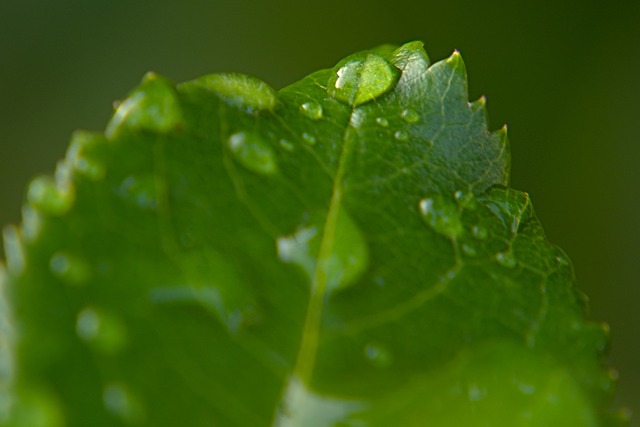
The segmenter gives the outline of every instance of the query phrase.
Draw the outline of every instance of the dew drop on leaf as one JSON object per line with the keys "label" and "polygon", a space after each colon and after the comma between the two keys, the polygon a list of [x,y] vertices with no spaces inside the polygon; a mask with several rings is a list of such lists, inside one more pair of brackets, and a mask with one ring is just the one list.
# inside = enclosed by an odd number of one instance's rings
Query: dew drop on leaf
{"label": "dew drop on leaf", "polygon": [[292,152],[293,152],[295,148],[292,142],[287,140],[288,139],[281,139],[279,140],[279,144],[285,151]]}
{"label": "dew drop on leaf", "polygon": [[418,113],[413,109],[407,108],[408,109],[404,109],[401,113],[401,118],[408,123],[414,123],[418,121],[420,117]]}
{"label": "dew drop on leaf", "polygon": [[118,194],[124,199],[131,202],[139,207],[143,209],[153,210],[157,207],[156,192],[156,184],[154,176],[150,175],[135,177],[137,176],[130,175],[124,179],[117,190]]}
{"label": "dew drop on leaf", "polygon": [[496,255],[496,259],[500,265],[501,265],[508,268],[513,268],[517,265],[517,261],[513,254],[509,251],[507,252],[501,252],[497,254]]}
{"label": "dew drop on leaf", "polygon": [[270,111],[274,109],[277,103],[277,93],[273,88],[263,81],[257,78],[238,73],[217,73],[198,78],[187,84],[197,85],[202,87],[217,95],[231,105],[250,113],[254,113],[262,111]]}
{"label": "dew drop on leaf", "polygon": [[354,107],[377,98],[393,88],[400,74],[399,70],[379,55],[372,53],[361,55],[355,55],[340,64],[340,67],[330,80],[328,86],[328,91],[331,96],[338,100]]}
{"label": "dew drop on leaf", "polygon": [[476,239],[481,240],[486,240],[488,237],[488,231],[485,227],[478,225],[474,225],[471,230],[472,234]]}
{"label": "dew drop on leaf", "polygon": [[51,258],[49,263],[51,272],[56,276],[68,283],[75,285],[82,285],[89,277],[90,273],[90,269],[87,263],[79,257],[65,252],[56,252]]}
{"label": "dew drop on leaf", "polygon": [[398,141],[402,142],[406,142],[409,138],[409,135],[407,131],[403,130],[399,130],[394,133],[394,138]]}
{"label": "dew drop on leaf", "polygon": [[389,126],[389,120],[384,117],[379,117],[375,119],[377,125],[378,125],[381,127],[385,128]]}
{"label": "dew drop on leaf", "polygon": [[130,425],[134,425],[140,422],[142,418],[142,409],[138,400],[129,389],[129,388],[122,384],[113,382],[105,386],[103,392],[103,403],[108,412],[120,418],[128,424]]}
{"label": "dew drop on leaf", "polygon": [[460,234],[462,230],[460,215],[457,205],[453,201],[446,198],[442,194],[438,194],[431,197],[422,199],[419,203],[419,211],[424,222],[428,225],[435,231],[440,234],[450,237],[454,237]]}
{"label": "dew drop on leaf", "polygon": [[315,102],[308,102],[301,105],[300,108],[304,115],[310,119],[315,120],[320,120],[323,116],[323,108],[319,103]]}
{"label": "dew drop on leaf", "polygon": [[255,173],[267,175],[275,173],[277,170],[276,156],[270,146],[260,137],[252,133],[244,132],[238,132],[231,135],[228,139],[227,144],[230,151],[236,161],[247,169]]}
{"label": "dew drop on leaf", "polygon": [[474,257],[477,256],[477,251],[475,247],[467,243],[466,243],[461,246],[462,252],[466,255],[470,257]]}
{"label": "dew drop on leaf", "polygon": [[390,366],[392,362],[392,355],[386,347],[381,344],[377,343],[368,343],[364,348],[364,354],[367,360],[373,365],[377,367],[382,368]]}
{"label": "dew drop on leaf", "polygon": [[30,205],[41,212],[52,215],[61,215],[67,212],[73,203],[74,193],[73,188],[70,184],[64,187],[57,185],[55,181],[49,177],[42,176],[33,180],[29,185],[27,192],[27,199]]}
{"label": "dew drop on leaf", "polygon": [[302,134],[302,137],[303,141],[310,145],[314,145],[316,142],[316,137],[312,135],[309,133],[306,132]]}
{"label": "dew drop on leaf", "polygon": [[124,324],[120,319],[113,315],[92,307],[86,307],[78,314],[76,324],[76,331],[79,337],[100,351],[107,353],[114,353],[122,349],[126,343],[126,329]]}

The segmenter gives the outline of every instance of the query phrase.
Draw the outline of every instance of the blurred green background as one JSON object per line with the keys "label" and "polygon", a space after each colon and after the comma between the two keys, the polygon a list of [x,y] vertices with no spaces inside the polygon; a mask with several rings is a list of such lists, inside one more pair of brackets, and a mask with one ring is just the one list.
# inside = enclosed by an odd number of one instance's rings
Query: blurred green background
{"label": "blurred green background", "polygon": [[0,224],[18,223],[25,186],[33,175],[52,172],[56,161],[64,155],[70,133],[77,128],[102,130],[110,114],[113,101],[126,95],[148,69],[180,82],[214,71],[239,71],[255,75],[279,88],[319,68],[327,68],[351,52],[384,43],[422,39],[432,60],[444,59],[457,47],[467,64],[471,100],[486,94],[493,129],[508,122],[512,147],[512,181],[515,188],[529,192],[549,238],[563,248],[573,260],[580,288],[590,296],[591,318],[609,322],[612,327],[611,361],[621,372],[617,401],[637,412],[635,427],[640,425],[640,235],[640,113],[640,1],[580,1],[543,0],[538,2],[457,0],[424,1],[388,0],[267,2],[184,0],[129,1],[121,0],[0,0]]}

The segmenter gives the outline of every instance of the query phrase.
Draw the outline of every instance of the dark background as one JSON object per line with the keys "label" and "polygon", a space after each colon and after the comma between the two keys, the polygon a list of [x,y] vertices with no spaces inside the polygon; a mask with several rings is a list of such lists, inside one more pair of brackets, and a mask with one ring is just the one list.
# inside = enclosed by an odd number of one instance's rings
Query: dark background
{"label": "dark background", "polygon": [[400,43],[420,38],[433,61],[447,57],[457,47],[467,63],[471,100],[486,94],[493,129],[508,122],[513,156],[512,183],[515,188],[529,192],[549,238],[563,248],[573,260],[580,288],[591,297],[591,318],[608,321],[612,327],[612,360],[621,375],[617,400],[640,415],[640,249],[640,166],[640,1],[502,1],[452,0],[428,1],[390,0],[265,2],[184,0],[178,1],[86,0],[0,0],[0,224],[18,223],[25,186],[33,175],[52,172],[56,161],[64,155],[70,133],[77,128],[102,130],[110,114],[113,101],[126,95],[148,69],[180,82],[215,71],[239,71],[255,75],[279,88],[319,68],[327,68],[350,53],[384,43]]}

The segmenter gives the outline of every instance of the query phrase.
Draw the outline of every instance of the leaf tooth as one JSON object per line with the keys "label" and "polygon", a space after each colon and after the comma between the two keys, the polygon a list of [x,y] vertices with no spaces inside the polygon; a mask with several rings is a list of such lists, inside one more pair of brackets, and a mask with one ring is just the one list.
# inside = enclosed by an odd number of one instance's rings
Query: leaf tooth
{"label": "leaf tooth", "polygon": [[[27,195],[27,199],[29,206],[42,213],[53,216],[61,216],[68,212],[72,205],[75,199],[75,188],[69,179],[54,179],[49,176],[41,176],[32,180],[28,186]],[[62,163],[58,166],[61,167]]]}
{"label": "leaf tooth", "polygon": [[15,276],[19,275],[24,271],[25,261],[24,247],[20,230],[16,225],[8,225],[3,230],[3,235],[4,249],[6,261],[6,272]]}
{"label": "leaf tooth", "polygon": [[83,130],[76,130],[72,136],[69,148],[66,155],[66,160],[72,168],[74,173],[96,181],[104,179],[106,171],[106,163],[103,152],[106,148],[107,141],[104,135]]}

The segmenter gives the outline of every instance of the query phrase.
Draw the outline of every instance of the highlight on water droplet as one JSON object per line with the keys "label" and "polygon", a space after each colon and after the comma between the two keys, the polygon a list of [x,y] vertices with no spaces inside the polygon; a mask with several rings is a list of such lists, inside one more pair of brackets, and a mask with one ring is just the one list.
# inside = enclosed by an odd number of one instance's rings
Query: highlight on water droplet
{"label": "highlight on water droplet", "polygon": [[399,77],[400,71],[379,55],[372,53],[360,53],[352,56],[338,64],[339,68],[331,78],[328,84],[328,93],[336,99],[355,107],[379,97],[393,88]]}
{"label": "highlight on water droplet", "polygon": [[477,202],[475,197],[472,191],[464,189],[466,190],[456,190],[454,193],[454,199],[458,205],[466,209],[475,209],[477,206]]}
{"label": "highlight on water droplet", "polygon": [[247,169],[255,173],[266,175],[277,173],[277,167],[276,156],[270,145],[259,136],[255,134],[247,132],[237,132],[228,137],[227,145],[235,160]]}
{"label": "highlight on water droplet", "polygon": [[193,85],[202,87],[220,97],[227,103],[250,113],[255,113],[263,111],[273,111],[277,103],[277,92],[269,85],[260,79],[242,74],[236,73],[217,73],[201,77],[190,82],[185,83],[180,87],[186,87]]}
{"label": "highlight on water droplet", "polygon": [[454,201],[447,198],[440,194],[421,199],[419,203],[419,211],[423,221],[435,231],[448,237],[453,238],[462,233],[462,227],[460,215],[460,211]]}
{"label": "highlight on water droplet", "polygon": [[402,130],[399,130],[394,133],[394,137],[397,141],[404,142],[408,141],[409,139],[409,134],[407,131],[400,129]]}
{"label": "highlight on water droplet", "polygon": [[300,106],[302,113],[307,117],[312,120],[320,120],[323,116],[323,108],[319,103],[315,102],[306,102]]}
{"label": "highlight on water droplet", "polygon": [[334,396],[324,396],[311,391],[299,378],[293,377],[288,382],[285,394],[278,411],[273,427],[294,427],[311,426],[315,427],[360,426],[359,422],[353,418],[356,414],[367,409],[368,405],[363,402],[345,399]]}
{"label": "highlight on water droplet", "polygon": [[408,123],[416,123],[420,118],[419,114],[413,109],[409,108],[405,109],[401,112],[401,118]]}
{"label": "highlight on water droplet", "polygon": [[126,327],[122,320],[114,315],[103,310],[92,307],[86,307],[78,314],[76,324],[76,332],[78,336],[97,350],[106,353],[113,354],[123,349],[127,342],[127,332]]}
{"label": "highlight on water droplet", "polygon": [[57,252],[51,257],[49,265],[51,272],[56,276],[64,281],[73,285],[82,285],[87,281],[90,275],[90,268],[86,261],[80,257],[66,252]]}
{"label": "highlight on water droplet", "polygon": [[517,263],[517,260],[511,251],[505,251],[507,252],[502,252],[498,253],[495,257],[498,263],[503,266],[508,268],[512,268],[516,267]]}
{"label": "highlight on water droplet", "polygon": [[381,368],[385,368],[391,365],[392,361],[392,356],[389,350],[383,345],[379,343],[372,342],[368,344],[364,347],[364,353],[365,357],[370,363],[376,367]]}
{"label": "highlight on water droplet", "polygon": [[310,145],[314,145],[316,142],[316,137],[313,135],[309,133],[306,132],[302,134],[302,137],[303,141]]}
{"label": "highlight on water droplet", "polygon": [[387,128],[389,125],[389,120],[384,117],[377,117],[375,120],[377,125],[381,126],[379,127]]}
{"label": "highlight on water droplet", "polygon": [[143,409],[141,404],[134,394],[127,386],[120,382],[113,382],[106,385],[103,390],[103,403],[108,412],[120,418],[126,423],[130,425],[135,425],[143,421],[144,415]]}
{"label": "highlight on water droplet", "polygon": [[66,179],[58,182],[47,176],[43,176],[33,179],[28,187],[27,194],[27,200],[32,207],[43,213],[53,215],[62,215],[70,209],[73,203],[75,196],[75,190],[71,182]]}

